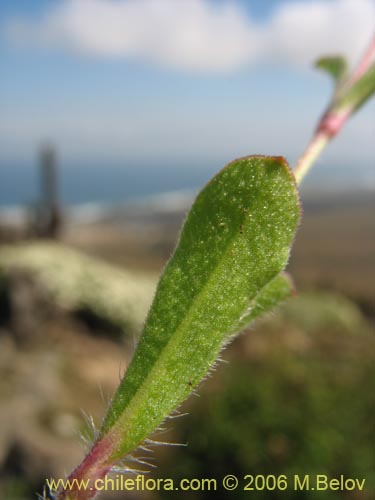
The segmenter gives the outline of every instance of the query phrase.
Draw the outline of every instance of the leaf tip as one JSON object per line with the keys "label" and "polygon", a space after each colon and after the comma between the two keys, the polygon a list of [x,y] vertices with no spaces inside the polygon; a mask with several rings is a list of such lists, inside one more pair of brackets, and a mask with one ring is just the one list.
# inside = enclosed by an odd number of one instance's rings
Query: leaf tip
{"label": "leaf tip", "polygon": [[332,55],[328,56],[323,56],[316,60],[314,65],[316,68],[324,71],[332,77],[336,85],[340,83],[347,75],[348,65],[347,60],[343,56],[339,55]]}

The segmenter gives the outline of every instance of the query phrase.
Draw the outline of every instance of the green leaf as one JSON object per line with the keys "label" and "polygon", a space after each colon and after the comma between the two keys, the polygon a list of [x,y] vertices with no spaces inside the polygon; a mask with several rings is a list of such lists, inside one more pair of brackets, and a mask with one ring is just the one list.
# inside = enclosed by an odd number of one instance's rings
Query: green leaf
{"label": "green leaf", "polygon": [[315,62],[315,66],[319,69],[321,69],[329,74],[333,78],[336,85],[339,85],[345,78],[347,74],[348,66],[347,62],[345,58],[341,56],[326,56],[328,57],[323,57],[319,59]]}
{"label": "green leaf", "polygon": [[335,107],[336,111],[345,108],[350,108],[352,112],[358,110],[375,92],[375,63],[373,63],[365,73],[349,87],[344,94],[340,96],[340,98]]}
{"label": "green leaf", "polygon": [[113,400],[101,432],[101,436],[108,434],[115,447],[111,459],[116,460],[135,448],[157,428],[160,424],[191,392],[213,365],[224,344],[250,320],[291,292],[291,283],[280,273],[286,265],[300,214],[299,202],[294,178],[285,160],[279,157],[254,156],[242,158],[231,163],[215,176],[199,194],[185,222],[178,245],[160,280],[137,350]]}
{"label": "green leaf", "polygon": [[269,311],[273,310],[277,305],[291,295],[295,294],[295,290],[294,285],[290,277],[287,273],[281,273],[268,283],[258,294],[249,308],[249,312],[242,317],[238,327],[243,328],[253,320]]}

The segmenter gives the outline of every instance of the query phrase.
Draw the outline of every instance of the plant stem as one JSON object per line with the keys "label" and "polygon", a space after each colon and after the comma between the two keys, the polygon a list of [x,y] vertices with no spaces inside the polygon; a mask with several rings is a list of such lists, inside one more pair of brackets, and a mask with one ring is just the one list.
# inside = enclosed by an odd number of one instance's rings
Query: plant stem
{"label": "plant stem", "polygon": [[297,184],[299,185],[304,177],[310,169],[318,157],[329,141],[329,137],[325,134],[321,133],[317,133],[313,138],[296,165],[294,173]]}
{"label": "plant stem", "polygon": [[[112,435],[107,436],[96,442],[90,452],[76,469],[72,472],[68,478],[72,488],[59,491],[56,500],[88,500],[92,498],[97,494],[98,490],[99,481],[102,480],[111,469],[113,464],[111,462],[110,457],[113,451],[115,444]],[[81,487],[86,481],[90,486],[86,488]]]}
{"label": "plant stem", "polygon": [[[343,126],[355,110],[349,107],[338,109],[335,108],[335,100],[329,104],[327,109],[321,118],[311,141],[306,149],[298,161],[294,170],[295,179],[298,185],[300,184],[325,147],[332,138],[337,135]],[[366,72],[372,64],[375,57],[375,35],[370,44],[353,73],[343,85],[347,89],[354,85]]]}

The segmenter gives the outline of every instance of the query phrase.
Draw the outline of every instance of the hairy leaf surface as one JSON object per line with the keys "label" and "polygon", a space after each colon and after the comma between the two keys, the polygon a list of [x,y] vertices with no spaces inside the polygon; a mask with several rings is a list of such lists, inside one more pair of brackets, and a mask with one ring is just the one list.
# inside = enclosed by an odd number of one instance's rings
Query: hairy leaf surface
{"label": "hairy leaf surface", "polygon": [[102,429],[102,436],[109,432],[117,445],[112,458],[119,458],[139,445],[190,393],[206,374],[217,358],[222,346],[247,323],[289,294],[293,288],[289,279],[280,273],[286,265],[300,214],[299,202],[294,178],[285,160],[280,157],[253,156],[242,158],[231,163],[215,176],[198,195],[183,227],[178,245],[160,280],[142,335],[132,361],[113,400]]}

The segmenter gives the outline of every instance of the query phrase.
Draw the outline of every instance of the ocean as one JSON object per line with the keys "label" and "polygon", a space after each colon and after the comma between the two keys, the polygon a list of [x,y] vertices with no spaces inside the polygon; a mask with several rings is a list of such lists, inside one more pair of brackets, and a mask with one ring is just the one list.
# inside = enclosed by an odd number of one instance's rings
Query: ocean
{"label": "ocean", "polygon": [[[154,167],[150,168],[142,165],[126,166],[66,166],[58,168],[58,198],[61,205],[77,218],[84,220],[94,220],[116,207],[140,206],[149,207],[154,204],[159,210],[163,204],[168,209],[181,208],[189,205],[195,194],[215,173],[214,168],[181,167],[174,169],[171,165]],[[9,165],[0,167],[0,219],[9,222],[17,222],[23,220],[26,208],[36,206],[41,198],[41,186],[40,173],[37,166]]]}

